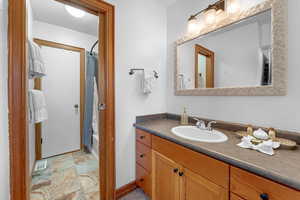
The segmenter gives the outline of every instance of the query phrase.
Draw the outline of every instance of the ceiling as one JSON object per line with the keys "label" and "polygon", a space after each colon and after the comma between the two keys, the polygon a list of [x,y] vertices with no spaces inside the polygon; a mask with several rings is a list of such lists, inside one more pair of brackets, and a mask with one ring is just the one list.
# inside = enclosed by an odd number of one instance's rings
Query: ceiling
{"label": "ceiling", "polygon": [[30,0],[33,12],[34,21],[35,20],[40,21],[60,26],[81,32],[89,34],[94,36],[98,36],[98,17],[94,15],[87,13],[86,14],[83,18],[76,18],[72,16],[65,10],[64,6],[65,5],[54,0]]}
{"label": "ceiling", "polygon": [[[54,0],[30,0],[33,12],[34,20],[40,21],[60,26],[74,30],[92,35],[98,37],[98,17],[94,15],[88,13],[82,18],[76,18],[70,15],[65,9],[63,4],[58,2]],[[176,2],[176,0],[157,0],[165,6],[168,6]]]}

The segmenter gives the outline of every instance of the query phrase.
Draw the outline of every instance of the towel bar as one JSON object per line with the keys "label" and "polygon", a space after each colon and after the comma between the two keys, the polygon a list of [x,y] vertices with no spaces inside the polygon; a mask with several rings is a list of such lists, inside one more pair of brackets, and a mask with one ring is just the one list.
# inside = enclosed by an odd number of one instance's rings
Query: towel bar
{"label": "towel bar", "polygon": [[[129,72],[129,75],[131,75],[135,74],[135,71],[144,71],[144,69],[138,68],[131,68]],[[154,76],[157,80],[159,77],[158,72],[157,72],[154,70],[153,69]]]}

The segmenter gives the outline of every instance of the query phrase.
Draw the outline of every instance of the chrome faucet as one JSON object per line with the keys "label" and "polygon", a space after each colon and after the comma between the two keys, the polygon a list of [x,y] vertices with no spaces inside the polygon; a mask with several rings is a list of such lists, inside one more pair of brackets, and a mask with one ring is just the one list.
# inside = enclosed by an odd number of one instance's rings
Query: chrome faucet
{"label": "chrome faucet", "polygon": [[212,131],[213,129],[212,128],[212,124],[216,124],[218,122],[214,121],[210,121],[207,125],[207,129],[208,131]]}
{"label": "chrome faucet", "polygon": [[204,121],[197,118],[192,118],[197,121],[196,123],[196,127],[202,130],[206,130],[210,131],[214,130],[212,128],[212,124],[216,124],[217,123],[216,121],[212,121],[208,122],[207,126],[206,126]]}
{"label": "chrome faucet", "polygon": [[196,127],[202,130],[206,130],[206,126],[204,121],[197,118],[192,118],[197,121],[196,123]]}

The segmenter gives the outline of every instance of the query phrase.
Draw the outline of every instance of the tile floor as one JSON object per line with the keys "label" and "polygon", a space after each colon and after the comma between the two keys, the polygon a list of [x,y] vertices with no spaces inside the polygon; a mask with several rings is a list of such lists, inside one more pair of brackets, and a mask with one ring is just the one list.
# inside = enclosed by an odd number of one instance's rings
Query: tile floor
{"label": "tile floor", "polygon": [[[98,161],[91,154],[87,154],[83,152],[77,152],[54,157],[48,159],[48,168],[44,171],[39,174],[35,174],[32,178],[31,195],[31,200],[100,200],[99,188],[99,184]],[[149,200],[149,198],[144,194],[142,190],[136,188],[136,190],[119,199],[120,200]]]}
{"label": "tile floor", "polygon": [[125,196],[120,198],[119,200],[150,200],[143,192],[142,190],[138,189],[136,189],[136,190],[130,193]]}
{"label": "tile floor", "polygon": [[65,154],[65,155],[53,157],[48,159],[48,168],[44,171],[39,174],[33,175],[32,179],[31,196],[31,200],[100,200],[99,193],[99,184],[98,182],[99,178],[98,161],[91,154],[87,154],[82,152],[74,152],[76,153]]}

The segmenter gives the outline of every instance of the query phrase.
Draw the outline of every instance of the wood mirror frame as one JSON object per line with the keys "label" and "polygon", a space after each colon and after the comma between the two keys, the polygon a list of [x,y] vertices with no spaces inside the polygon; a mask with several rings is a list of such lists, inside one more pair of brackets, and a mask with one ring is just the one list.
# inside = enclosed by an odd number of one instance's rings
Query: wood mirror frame
{"label": "wood mirror frame", "polygon": [[[29,154],[27,108],[28,78],[27,67],[27,24],[26,19],[27,13],[26,4],[26,0],[8,0],[9,7],[8,10],[8,71],[9,127],[10,171],[10,200],[30,200],[30,195]],[[106,27],[100,31],[99,40],[99,53],[101,66],[100,71],[105,81],[99,89],[102,95],[101,98],[107,109],[100,111],[100,117],[105,120],[100,127],[102,131],[100,142],[100,157],[99,162],[101,162],[100,173],[100,194],[102,200],[115,200],[115,112],[114,67],[114,60],[115,10],[114,6],[101,0],[57,0],[59,1],[83,9],[88,12],[98,15],[101,23],[99,27]]]}
{"label": "wood mirror frame", "polygon": [[[205,88],[214,88],[214,63],[215,61],[214,52],[198,44],[196,44],[195,47],[195,88],[199,88],[199,67],[202,67],[200,66],[199,65],[199,55],[202,55],[206,57],[206,67],[205,65],[206,70],[205,77],[206,75],[205,84]],[[200,77],[203,75],[200,73],[201,76]]]}
{"label": "wood mirror frame", "polygon": [[[246,10],[233,15],[222,20],[214,26],[209,26],[201,30],[200,34],[185,36],[175,42],[175,60],[174,81],[175,95],[178,96],[285,96],[287,93],[287,80],[288,58],[288,8],[288,4],[287,0],[266,0],[264,2]],[[268,86],[237,87],[217,88],[201,88],[182,90],[179,86],[179,80],[178,75],[179,67],[179,47],[184,44],[199,37],[220,29],[263,12],[267,11],[271,10],[272,22],[271,24],[272,28],[272,71],[273,69],[272,78],[272,85]]]}

